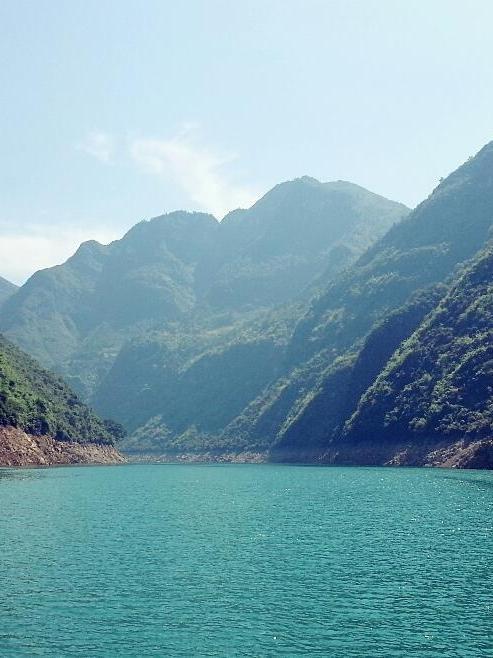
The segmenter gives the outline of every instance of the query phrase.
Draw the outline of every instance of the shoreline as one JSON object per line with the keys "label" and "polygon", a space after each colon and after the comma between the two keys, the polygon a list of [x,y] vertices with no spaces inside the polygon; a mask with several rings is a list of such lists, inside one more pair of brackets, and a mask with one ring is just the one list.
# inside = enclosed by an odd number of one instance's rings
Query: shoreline
{"label": "shoreline", "polygon": [[51,437],[46,435],[37,436],[29,434],[18,428],[3,425],[0,429],[0,467],[30,467],[72,465],[104,465],[125,463],[126,459],[113,445],[94,443],[60,442]]}
{"label": "shoreline", "polygon": [[485,439],[470,441],[461,439],[453,441],[428,441],[421,444],[411,443],[382,444],[370,446],[364,445],[341,446],[326,449],[322,452],[282,451],[260,451],[218,452],[214,451],[194,452],[189,451],[145,453],[124,453],[129,463],[198,464],[230,463],[245,464],[290,464],[328,466],[336,466],[444,468],[476,470],[493,470],[493,439]]}

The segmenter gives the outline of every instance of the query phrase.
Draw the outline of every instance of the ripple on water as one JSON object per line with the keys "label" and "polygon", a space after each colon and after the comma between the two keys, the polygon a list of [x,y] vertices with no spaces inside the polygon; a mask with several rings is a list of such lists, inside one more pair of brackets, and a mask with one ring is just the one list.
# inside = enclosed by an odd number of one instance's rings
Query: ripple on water
{"label": "ripple on water", "polygon": [[141,465],[114,467],[0,470],[0,542],[2,566],[0,573],[0,656],[13,656],[306,656],[420,658],[493,656],[492,557],[493,473],[408,469],[325,468],[286,466]]}

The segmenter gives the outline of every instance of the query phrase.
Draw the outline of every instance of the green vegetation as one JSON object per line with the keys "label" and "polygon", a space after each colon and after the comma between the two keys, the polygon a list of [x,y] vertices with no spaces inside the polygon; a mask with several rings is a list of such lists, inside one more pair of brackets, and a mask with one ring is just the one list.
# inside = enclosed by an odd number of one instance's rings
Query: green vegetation
{"label": "green vegetation", "polygon": [[[287,360],[293,365],[282,386],[272,385],[262,400],[251,405],[258,410],[253,427],[263,425],[272,438],[277,459],[283,453],[321,453],[328,446],[339,441],[350,441],[356,436],[344,430],[345,424],[354,413],[367,388],[371,386],[402,341],[407,338],[453,283],[463,263],[474,256],[488,240],[493,222],[493,142],[441,183],[431,196],[366,252],[355,264],[333,280],[313,303],[303,319],[298,324],[288,347]],[[365,435],[368,441],[379,442],[383,427],[382,418],[371,424],[372,406],[368,404],[368,414],[359,436]],[[304,386],[308,371],[311,376],[312,385]]]}
{"label": "green vegetation", "polygon": [[119,424],[100,420],[61,379],[45,371],[30,357],[23,353],[0,335],[0,425],[8,425],[20,428],[34,435],[49,435],[61,441],[76,441],[82,443],[95,443],[112,444],[114,439],[122,437],[122,429]]}
{"label": "green vegetation", "polygon": [[290,452],[296,456],[300,451],[309,454],[319,454],[325,447],[339,436],[346,420],[353,412],[360,398],[378,375],[393,353],[406,338],[410,336],[424,318],[435,306],[446,291],[446,287],[441,284],[419,291],[403,306],[391,312],[381,321],[377,322],[360,347],[355,345],[352,350],[337,359],[325,370],[316,387],[299,403],[297,413],[287,420],[278,433],[277,441],[273,448],[274,453]]}
{"label": "green vegetation", "polygon": [[[146,446],[152,433],[154,449],[169,447],[169,440],[198,442],[197,435],[215,440],[218,434],[280,371],[287,341],[295,321],[294,306],[271,311],[259,312],[218,328],[213,321],[208,325],[183,327],[178,325],[174,331],[157,332],[144,339],[136,339],[121,351],[113,367],[96,393],[97,407],[101,414],[113,415],[119,409],[120,418],[133,434],[122,444],[127,450],[138,450],[143,436],[147,435]],[[132,378],[126,376],[131,371]]]}
{"label": "green vegetation", "polygon": [[345,426],[344,439],[354,441],[368,440],[377,432],[382,440],[410,439],[414,441],[442,437],[478,439],[493,435],[493,248],[489,247],[475,258],[436,308],[413,335],[400,346],[362,398],[355,412]]}
{"label": "green vegetation", "polygon": [[38,272],[2,308],[0,324],[6,335],[60,375],[100,412],[119,419],[132,432],[158,418],[161,435],[178,439],[193,432],[216,438],[260,393],[286,369],[285,350],[297,320],[303,312],[312,294],[362,253],[378,237],[408,212],[407,208],[346,182],[322,183],[307,177],[276,186],[250,209],[232,212],[220,223],[206,214],[177,212],[135,225],[123,238],[106,247],[94,242],[84,243],[64,265]]}
{"label": "green vegetation", "polygon": [[[234,211],[220,224],[207,215],[178,213],[137,225],[120,241],[105,248],[90,242],[63,266],[38,274],[4,305],[3,323],[11,335],[34,352],[42,354],[71,379],[101,413],[119,419],[131,433],[121,444],[131,452],[269,451],[273,459],[319,459],[339,446],[384,444],[491,437],[493,429],[493,247],[488,247],[493,225],[493,142],[439,184],[433,194],[408,215],[403,208],[347,183],[320,184],[309,177],[277,186],[249,210]],[[390,231],[375,240],[390,223]]]}

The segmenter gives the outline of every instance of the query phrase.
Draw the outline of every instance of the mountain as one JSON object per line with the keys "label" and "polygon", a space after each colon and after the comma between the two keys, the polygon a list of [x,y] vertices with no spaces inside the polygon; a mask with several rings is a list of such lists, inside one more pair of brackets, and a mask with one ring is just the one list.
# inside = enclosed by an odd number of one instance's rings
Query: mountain
{"label": "mountain", "polygon": [[122,348],[113,366],[96,391],[93,402],[102,415],[117,416],[132,434],[123,444],[126,450],[155,452],[173,446],[179,448],[182,435],[199,447],[212,436],[214,441],[223,430],[263,388],[278,377],[282,367],[287,341],[293,330],[299,306],[289,305],[249,316],[218,326],[213,320],[209,325],[189,326],[178,325],[174,330],[162,331],[131,341]]}
{"label": "mountain", "polygon": [[220,260],[217,264],[204,298],[216,309],[273,306],[287,302],[303,291],[315,278],[323,275],[327,278],[349,264],[393,224],[407,214],[408,209],[401,204],[391,202],[356,185],[342,181],[322,183],[313,178],[304,177],[277,185],[248,210],[237,210],[226,216],[220,224]]}
{"label": "mountain", "polygon": [[0,305],[13,294],[19,287],[10,282],[2,277],[0,277]]}
{"label": "mountain", "polygon": [[250,209],[231,213],[219,225],[220,260],[213,263],[209,286],[205,287],[192,321],[184,319],[174,327],[161,328],[134,338],[123,347],[109,372],[94,392],[92,402],[101,414],[118,417],[134,435],[125,443],[127,448],[159,450],[164,436],[166,446],[178,447],[183,436],[199,445],[218,435],[281,372],[287,340],[309,294],[305,293],[306,287],[319,285],[351,261],[388,225],[407,212],[403,206],[389,202],[355,185],[341,182],[324,184],[306,177],[276,187]]}
{"label": "mountain", "polygon": [[126,338],[152,322],[177,319],[190,309],[195,301],[193,291],[193,269],[199,259],[214,247],[213,236],[219,224],[210,215],[175,213],[169,216],[137,224],[121,240],[104,247],[94,241],[84,243],[70,259],[62,265],[37,272],[2,306],[1,323],[5,334],[47,366],[69,376],[70,380],[83,392],[113,358]]}
{"label": "mountain", "polygon": [[0,335],[0,465],[18,465],[81,462],[106,462],[121,461],[121,457],[113,446],[115,435],[122,434],[117,425],[109,421],[101,421],[62,380],[43,369],[31,358]]}
{"label": "mountain", "polygon": [[346,182],[322,183],[306,177],[278,185],[249,209],[230,213],[220,224],[211,215],[175,213],[136,225],[123,239],[106,247],[88,242],[64,265],[38,273],[2,306],[2,323],[11,335],[52,360],[58,369],[69,374],[101,414],[122,420],[131,434],[121,443],[125,450],[192,459],[262,459],[335,463],[382,464],[387,463],[490,467],[493,393],[490,346],[492,329],[491,300],[493,200],[493,141],[449,176],[412,212]]}
{"label": "mountain", "polygon": [[[478,463],[483,467],[493,468],[493,245],[490,245],[474,259],[452,285],[449,291],[433,311],[410,337],[402,342],[361,398],[354,412],[344,426],[340,443],[345,453],[350,445],[352,453],[358,454],[363,446],[374,443],[377,436],[380,450],[386,452],[388,459],[401,460],[412,459],[435,458],[443,452],[452,465],[474,465]],[[450,443],[456,448],[453,454],[450,448]]]}
{"label": "mountain", "polygon": [[[199,353],[206,352],[211,333],[228,334],[228,327],[235,326],[236,334],[246,319],[284,303],[296,302],[305,288],[321,277],[327,279],[351,262],[392,224],[409,212],[405,207],[349,183],[323,183],[304,177],[277,186],[250,208],[229,213],[220,224],[211,214],[176,212],[136,224],[122,239],[105,246],[92,242],[84,243],[65,264],[36,273],[1,309],[0,326],[6,335],[47,366],[60,372],[87,400],[91,399],[98,408],[108,407],[107,401],[119,396],[101,389],[102,381],[109,385],[116,379],[109,374],[123,348],[128,355],[128,344],[147,343],[157,334],[176,336],[182,334],[195,344]],[[146,389],[155,385],[141,380],[130,366],[132,358],[123,356],[129,368],[127,379]],[[131,410],[123,413],[117,404],[111,410],[135,423]],[[158,377],[156,387],[161,387],[163,379]],[[169,355],[170,348],[165,346],[163,355]],[[177,345],[179,355],[184,351]]]}
{"label": "mountain", "polygon": [[[484,257],[475,255],[488,242],[493,222],[493,146],[492,142],[440,184],[433,194],[405,219],[394,227],[350,268],[327,287],[298,325],[288,349],[292,364],[297,364],[278,394],[265,403],[255,418],[255,427],[266,427],[274,438],[273,459],[315,459],[367,463],[384,463],[390,451],[378,451],[381,441],[391,433],[394,438],[394,446],[407,438],[413,445],[423,434],[403,430],[405,423],[400,403],[408,405],[407,414],[420,409],[419,391],[429,374],[405,370],[411,362],[406,359],[397,373],[391,367],[412,336],[419,335],[422,346],[436,359],[444,359],[453,368],[454,359],[460,356],[453,341],[434,344],[436,330],[426,317],[444,318],[440,309],[451,302],[447,296],[464,287],[461,270],[470,258],[484,264]],[[423,427],[428,439],[449,441],[474,436],[465,426],[461,429],[446,418],[446,406],[458,404],[448,397],[440,409],[433,432],[428,428],[428,415],[407,418],[411,427]],[[486,308],[488,301],[480,296],[481,288],[469,287],[469,302]],[[459,328],[463,311],[456,305],[454,319],[449,318],[450,327]],[[475,395],[473,383],[462,379],[461,395]],[[313,383],[305,389],[299,384],[307,370],[312,373]],[[384,415],[378,409],[385,388],[387,409]],[[452,394],[437,373],[437,389]],[[388,368],[401,383],[390,382],[385,374]],[[354,447],[364,435],[365,441],[358,457]],[[278,406],[286,399],[280,421],[276,422]],[[394,412],[403,420],[400,424],[391,422]],[[474,339],[465,332],[464,342]],[[405,387],[404,393],[397,393],[401,384]]]}
{"label": "mountain", "polygon": [[[236,416],[222,416],[223,428],[205,423],[197,395],[189,384],[182,395],[190,394],[188,421],[176,426],[169,422],[176,417],[177,399],[163,397],[153,408],[150,421],[136,430],[125,443],[129,450],[140,447],[169,454],[207,453],[210,457],[238,453],[268,456],[275,461],[320,461],[340,463],[443,463],[453,465],[490,466],[488,434],[492,430],[490,408],[492,399],[488,344],[491,328],[488,255],[482,253],[490,238],[493,221],[493,142],[444,180],[426,201],[390,230],[349,267],[328,282],[297,323],[295,313],[286,312],[286,332],[277,335],[275,359],[253,356],[263,332],[250,332],[252,352],[248,363],[265,369],[265,386]],[[203,397],[211,389],[208,405],[214,405],[218,386],[242,388],[228,373],[241,371],[241,363],[227,365],[228,349],[218,348],[206,363],[210,382],[195,369],[202,359],[193,360],[181,370],[181,376],[192,379]],[[445,329],[436,323],[444,321],[443,308],[450,308]],[[419,345],[408,358],[409,347],[418,336]],[[274,323],[274,311],[263,330]],[[462,326],[457,343],[452,339]],[[464,362],[459,374],[453,369]],[[122,382],[124,367],[116,379]],[[465,316],[472,322],[463,327]],[[422,350],[430,361],[422,361]]]}
{"label": "mountain", "polygon": [[383,238],[374,244],[345,274],[329,285],[297,328],[292,347],[293,358],[297,354],[304,358],[326,347],[342,349],[366,333],[376,320],[405,302],[415,290],[442,280],[453,273],[454,267],[471,257],[486,244],[492,226],[493,182],[493,142],[483,148],[479,153],[442,181],[433,194],[402,221],[392,227]]}

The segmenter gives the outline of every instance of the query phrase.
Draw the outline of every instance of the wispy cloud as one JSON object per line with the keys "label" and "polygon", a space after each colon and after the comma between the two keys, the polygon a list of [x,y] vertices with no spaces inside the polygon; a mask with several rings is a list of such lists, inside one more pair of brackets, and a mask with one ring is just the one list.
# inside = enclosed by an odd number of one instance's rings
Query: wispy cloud
{"label": "wispy cloud", "polygon": [[134,161],[142,170],[179,185],[199,209],[208,211],[221,218],[230,210],[251,205],[255,199],[255,192],[247,187],[234,183],[225,167],[238,158],[235,154],[223,154],[197,143],[195,136],[196,130],[195,126],[189,124],[176,135],[168,139],[152,139],[144,138],[134,139],[130,144],[130,152]]}
{"label": "wispy cloud", "polygon": [[107,133],[98,131],[98,132],[89,132],[84,139],[77,144],[76,148],[104,163],[110,163],[114,157],[115,149],[115,140],[113,136]]}
{"label": "wispy cloud", "polygon": [[[199,142],[197,124],[185,124],[177,134],[167,139],[139,138],[125,141],[121,138],[101,131],[89,133],[76,145],[77,149],[106,164],[115,162],[117,155],[122,158],[130,158],[134,166],[169,183],[173,183],[181,188],[190,200],[192,207],[214,213],[220,219],[230,210],[251,205],[257,196],[255,190],[233,181],[232,165],[237,159],[236,154],[222,153]],[[29,224],[0,220],[0,251],[1,275],[16,283],[22,283],[35,271],[63,262],[75,252],[82,241],[93,239],[105,243],[120,237],[123,230],[100,228],[100,222],[90,221],[86,225],[53,223],[40,218],[40,222]]]}
{"label": "wispy cloud", "polygon": [[21,284],[35,271],[63,262],[76,251],[81,242],[92,239],[107,243],[118,236],[108,231],[95,229],[94,225],[83,228],[79,226],[65,228],[58,225],[23,225],[13,231],[8,225],[0,224],[0,261],[2,265],[2,276],[17,284]]}

